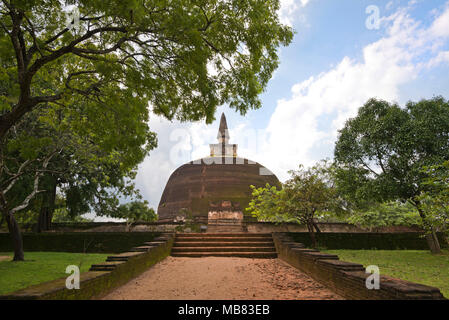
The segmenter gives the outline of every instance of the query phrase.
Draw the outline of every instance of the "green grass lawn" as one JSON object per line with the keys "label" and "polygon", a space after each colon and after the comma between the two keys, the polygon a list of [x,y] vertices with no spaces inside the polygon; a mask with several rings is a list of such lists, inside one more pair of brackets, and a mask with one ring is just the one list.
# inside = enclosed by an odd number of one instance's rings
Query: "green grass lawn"
{"label": "green grass lawn", "polygon": [[365,267],[369,265],[376,265],[380,268],[380,273],[394,277],[439,288],[443,295],[449,299],[449,251],[445,249],[441,255],[432,255],[429,251],[419,250],[323,250],[326,252],[338,255],[341,261],[345,261],[363,264]]}
{"label": "green grass lawn", "polygon": [[25,252],[25,261],[19,262],[10,261],[13,255],[12,253],[0,253],[0,256],[12,256],[8,261],[0,261],[0,294],[9,293],[32,285],[68,276],[65,272],[67,265],[79,265],[81,272],[88,271],[91,265],[95,263],[104,262],[109,254],[90,254],[76,253],[54,252]]}

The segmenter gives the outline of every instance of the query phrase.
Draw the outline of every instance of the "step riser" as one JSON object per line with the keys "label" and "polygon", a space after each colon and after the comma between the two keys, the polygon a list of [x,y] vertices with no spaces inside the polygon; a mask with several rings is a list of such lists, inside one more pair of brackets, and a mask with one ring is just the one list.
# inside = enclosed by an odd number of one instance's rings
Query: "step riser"
{"label": "step riser", "polygon": [[117,265],[92,265],[89,271],[112,271],[116,269]]}
{"label": "step riser", "polygon": [[[251,237],[266,237],[271,239],[272,238],[271,234],[263,233],[220,233],[219,236],[222,237],[246,237],[244,238]],[[218,236],[212,233],[185,233],[183,234],[177,234],[176,238],[181,237],[214,237]]]}
{"label": "step riser", "polygon": [[208,228],[207,232],[212,233],[225,233],[234,232],[238,232],[242,230],[240,227],[240,229],[228,228]]}
{"label": "step riser", "polygon": [[213,233],[209,234],[178,234],[173,245],[171,255],[175,257],[231,257],[254,258],[276,258],[277,254],[271,234],[253,234],[231,233]]}
{"label": "step riser", "polygon": [[180,238],[176,238],[175,242],[227,242],[266,242],[272,240],[269,238],[230,238],[232,237],[226,238],[221,238],[223,237],[217,238],[190,238],[178,237]]}
{"label": "step riser", "polygon": [[121,261],[125,261],[125,262],[129,260],[129,258],[112,258],[108,257],[106,260],[106,262],[112,262]]}
{"label": "step riser", "polygon": [[174,246],[179,247],[233,247],[269,247],[274,246],[274,242],[175,242]]}
{"label": "step riser", "polygon": [[173,258],[174,257],[188,257],[192,258],[209,257],[231,257],[252,258],[277,258],[277,254],[275,253],[252,253],[254,252],[248,253],[215,253],[211,252],[209,253],[172,253]]}
{"label": "step riser", "polygon": [[273,247],[217,247],[200,247],[196,248],[184,247],[186,248],[180,247],[173,247],[172,250],[173,253],[184,252],[276,252],[275,248]]}

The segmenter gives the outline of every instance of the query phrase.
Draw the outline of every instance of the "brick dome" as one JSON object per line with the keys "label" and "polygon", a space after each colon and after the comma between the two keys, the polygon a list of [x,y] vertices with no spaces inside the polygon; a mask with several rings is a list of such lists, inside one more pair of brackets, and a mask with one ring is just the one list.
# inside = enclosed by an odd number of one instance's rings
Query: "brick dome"
{"label": "brick dome", "polygon": [[250,184],[258,187],[265,186],[267,182],[271,185],[279,185],[279,179],[261,164],[246,159],[232,156],[221,155],[219,156],[213,156],[190,162],[181,166],[172,173],[163,192],[158,208],[159,220],[173,219],[185,210],[191,213],[193,217],[207,217],[211,204],[223,201],[230,201],[234,203],[238,203],[245,215],[245,209],[250,201],[251,193]]}
{"label": "brick dome", "polygon": [[240,207],[244,214],[251,197],[251,190],[250,185],[261,187],[267,184],[280,186],[280,182],[274,174],[260,164],[237,156],[237,144],[229,144],[229,133],[224,112],[221,117],[217,138],[218,144],[210,144],[210,156],[183,165],[172,173],[163,192],[158,208],[159,220],[172,220],[183,213],[188,213],[195,217],[201,217],[208,218],[209,209],[216,208],[216,205],[224,201],[232,203],[236,207]]}

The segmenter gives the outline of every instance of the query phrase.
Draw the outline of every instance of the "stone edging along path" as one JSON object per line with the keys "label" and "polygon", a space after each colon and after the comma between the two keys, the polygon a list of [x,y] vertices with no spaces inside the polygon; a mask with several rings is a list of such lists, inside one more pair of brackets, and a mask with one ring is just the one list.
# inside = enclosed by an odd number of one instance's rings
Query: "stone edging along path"
{"label": "stone edging along path", "polygon": [[314,249],[307,249],[303,244],[293,241],[291,237],[286,233],[273,233],[273,237],[279,258],[307,274],[336,293],[347,299],[356,300],[407,300],[411,299],[428,300],[446,300],[438,288],[437,288],[402,280],[380,274],[380,282],[379,289],[367,289],[366,284],[366,280],[369,275],[365,271],[363,265],[355,263],[340,261],[337,255],[322,253]]}
{"label": "stone edging along path", "polygon": [[10,299],[17,300],[21,299],[32,300],[43,300],[60,299],[67,300],[100,298],[108,293],[115,288],[124,284],[133,278],[145,271],[150,267],[170,255],[174,234],[164,234],[141,246],[132,248],[129,252],[109,256],[104,263],[92,265],[89,271],[80,274],[80,289],[67,289],[65,284],[66,278],[59,279],[39,284],[5,295],[0,295],[0,300]]}
{"label": "stone edging along path", "polygon": [[[311,277],[346,299],[359,300],[427,299],[440,300],[445,299],[438,288],[428,286],[380,275],[380,288],[370,290],[366,288],[365,282],[368,275],[362,265],[338,260],[338,256],[322,253],[317,250],[305,248],[303,244],[295,242],[285,233],[272,233],[278,257]],[[68,290],[65,285],[66,278],[59,279],[36,285],[5,295],[0,295],[0,299],[26,299],[35,300],[62,299],[67,300],[100,298],[144,272],[150,267],[170,255],[174,240],[174,234],[164,234],[141,246],[135,247],[128,252],[109,256],[106,262],[93,265],[89,271],[80,275],[80,290]]]}

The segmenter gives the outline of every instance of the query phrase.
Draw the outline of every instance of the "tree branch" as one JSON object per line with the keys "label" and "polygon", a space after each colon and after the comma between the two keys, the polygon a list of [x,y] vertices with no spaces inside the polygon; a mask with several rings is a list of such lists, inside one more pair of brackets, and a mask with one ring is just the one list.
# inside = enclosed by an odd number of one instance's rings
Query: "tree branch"
{"label": "tree branch", "polygon": [[4,194],[6,194],[15,184],[18,178],[24,174],[23,169],[27,167],[29,164],[33,162],[34,161],[26,160],[19,168],[16,174],[4,182],[3,184],[8,184],[8,185],[3,191]]}
{"label": "tree branch", "polygon": [[[37,170],[35,174],[33,189],[33,190],[24,200],[20,205],[10,210],[10,214],[14,214],[14,213],[26,208],[29,204],[29,203],[34,197],[36,194],[46,191],[44,190],[38,190],[40,177],[44,174],[38,170]],[[47,167],[50,161],[53,157],[56,154],[61,152],[61,150],[59,151],[55,151],[50,154],[43,162],[42,168],[45,170]]]}

